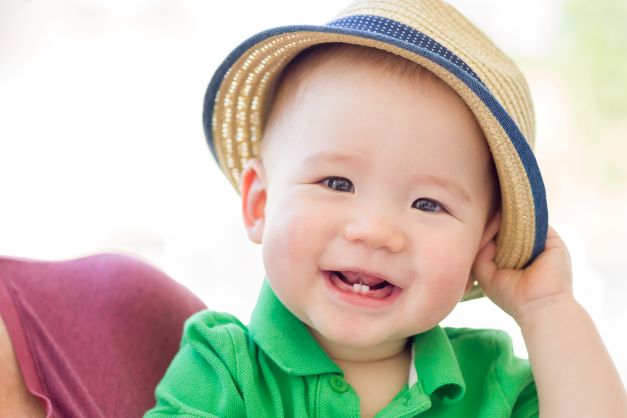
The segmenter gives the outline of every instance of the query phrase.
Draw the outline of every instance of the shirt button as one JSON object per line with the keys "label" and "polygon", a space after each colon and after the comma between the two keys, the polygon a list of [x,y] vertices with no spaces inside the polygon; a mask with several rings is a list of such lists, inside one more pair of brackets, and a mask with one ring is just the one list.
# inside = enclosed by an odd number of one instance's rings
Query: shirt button
{"label": "shirt button", "polygon": [[349,388],[348,384],[342,377],[337,375],[333,375],[330,379],[329,382],[332,389],[338,393],[342,393],[346,392]]}

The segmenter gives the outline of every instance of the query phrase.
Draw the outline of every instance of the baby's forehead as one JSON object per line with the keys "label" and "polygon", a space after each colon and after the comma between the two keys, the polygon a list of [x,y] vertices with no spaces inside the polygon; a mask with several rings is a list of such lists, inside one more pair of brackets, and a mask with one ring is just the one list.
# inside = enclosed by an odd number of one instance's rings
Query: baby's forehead
{"label": "baby's forehead", "polygon": [[[454,92],[451,88],[434,74],[425,68],[416,63],[386,51],[374,48],[348,44],[333,43],[316,45],[302,52],[289,62],[282,72],[275,85],[271,88],[270,97],[264,118],[264,127],[271,129],[273,122],[280,118],[289,117],[300,111],[299,105],[305,95],[320,94],[311,84],[330,83],[342,76],[351,76],[366,72],[377,74],[377,82],[389,83],[394,79],[409,82],[416,93],[433,88],[439,88]],[[362,86],[363,90],[373,89],[373,85],[365,82]],[[263,134],[262,151],[265,146],[264,142],[268,135]],[[391,109],[402,105],[391,102]]]}

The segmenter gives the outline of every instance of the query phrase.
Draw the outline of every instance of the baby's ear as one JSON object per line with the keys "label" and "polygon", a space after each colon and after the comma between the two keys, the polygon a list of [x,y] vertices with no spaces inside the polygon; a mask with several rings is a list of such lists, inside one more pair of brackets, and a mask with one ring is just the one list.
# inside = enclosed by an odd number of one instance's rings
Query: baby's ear
{"label": "baby's ear", "polygon": [[501,218],[500,211],[496,211],[490,220],[486,224],[481,240],[479,248],[479,254],[485,246],[495,239],[499,231],[500,227],[500,222]]}
{"label": "baby's ear", "polygon": [[242,213],[245,226],[249,239],[259,245],[262,241],[265,218],[266,192],[265,175],[261,161],[258,159],[251,159],[247,163],[242,172],[240,183],[240,190],[242,206]]}

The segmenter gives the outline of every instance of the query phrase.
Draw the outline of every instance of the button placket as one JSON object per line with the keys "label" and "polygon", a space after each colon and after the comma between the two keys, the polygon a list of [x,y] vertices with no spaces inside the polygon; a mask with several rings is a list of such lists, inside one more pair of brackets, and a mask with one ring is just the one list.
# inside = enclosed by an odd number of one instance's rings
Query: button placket
{"label": "button placket", "polygon": [[[360,405],[358,396],[349,383],[345,380],[343,376],[337,373],[331,373],[319,376],[319,393],[318,402],[315,415],[316,418],[360,418]],[[341,404],[341,408],[337,407]]]}

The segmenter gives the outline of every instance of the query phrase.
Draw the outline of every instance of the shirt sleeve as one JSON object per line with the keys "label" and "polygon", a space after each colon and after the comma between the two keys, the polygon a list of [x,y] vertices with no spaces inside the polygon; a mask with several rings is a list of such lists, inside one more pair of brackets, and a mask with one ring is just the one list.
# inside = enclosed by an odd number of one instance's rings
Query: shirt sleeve
{"label": "shirt sleeve", "polygon": [[517,400],[512,410],[512,418],[537,418],[539,415],[539,406],[537,392],[535,383],[532,382],[524,388]]}
{"label": "shirt sleeve", "polygon": [[[179,352],[178,352],[155,391],[156,405],[143,416],[145,418],[181,417],[234,418],[245,416],[245,405],[233,375],[234,362],[230,361],[229,350],[219,349],[228,347],[229,334],[228,329],[212,329],[204,320],[209,319],[209,311],[194,316],[188,320]],[[218,339],[218,345],[207,344],[206,341],[212,339],[212,335]]]}

